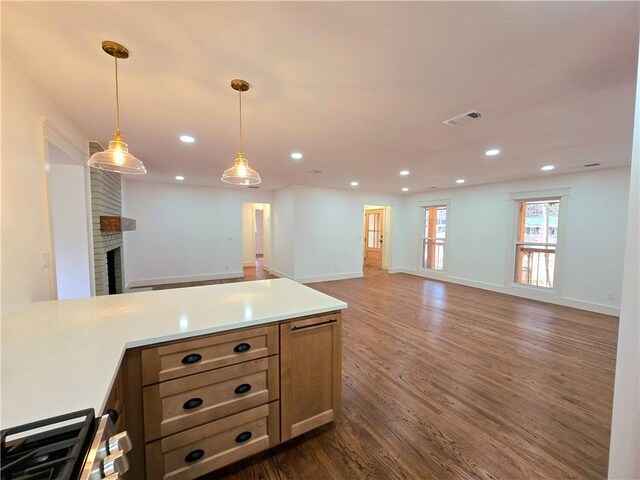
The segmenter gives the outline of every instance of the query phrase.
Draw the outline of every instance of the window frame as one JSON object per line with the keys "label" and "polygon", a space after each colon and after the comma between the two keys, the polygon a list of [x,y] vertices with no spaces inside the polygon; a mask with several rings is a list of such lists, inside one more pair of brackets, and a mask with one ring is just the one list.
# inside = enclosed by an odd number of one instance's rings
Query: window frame
{"label": "window frame", "polygon": [[[439,276],[446,276],[449,260],[449,251],[448,244],[451,219],[451,210],[450,199],[441,199],[437,200],[419,202],[419,222],[420,228],[418,260],[418,270],[421,274]],[[428,268],[424,266],[424,249],[425,237],[424,237],[426,209],[436,207],[442,207],[446,208],[446,216],[445,237],[443,240],[443,247],[444,251],[443,258],[443,268],[440,270]]]}
{"label": "window frame", "polygon": [[[505,274],[505,284],[508,290],[517,291],[527,290],[534,294],[549,295],[557,296],[562,289],[564,274],[564,246],[566,238],[567,215],[569,194],[569,188],[519,192],[509,193],[509,201],[511,205],[511,219],[509,227],[509,241],[506,254],[507,258]],[[555,245],[554,276],[553,287],[548,287],[516,283],[517,245],[523,243],[518,240],[518,228],[520,217],[519,207],[521,202],[545,201],[543,200],[559,200],[557,241]]]}

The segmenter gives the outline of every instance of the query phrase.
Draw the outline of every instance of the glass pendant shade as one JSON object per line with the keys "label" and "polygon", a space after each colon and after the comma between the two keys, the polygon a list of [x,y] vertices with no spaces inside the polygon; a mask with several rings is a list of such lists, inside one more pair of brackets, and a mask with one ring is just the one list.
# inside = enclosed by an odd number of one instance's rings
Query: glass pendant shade
{"label": "glass pendant shade", "polygon": [[258,172],[250,168],[243,152],[242,143],[242,92],[249,90],[250,86],[245,80],[237,79],[231,80],[231,88],[239,92],[239,136],[240,144],[238,153],[233,166],[225,170],[221,178],[221,181],[229,184],[247,186],[257,185],[261,183],[261,179]]}
{"label": "glass pendant shade", "polygon": [[226,183],[237,185],[245,185],[247,186],[261,184],[261,179],[258,172],[250,168],[242,150],[240,150],[237,155],[234,165],[230,168],[225,170],[222,176],[221,180]]}
{"label": "glass pendant shade", "polygon": [[103,170],[126,174],[146,174],[147,170],[141,161],[129,153],[127,145],[120,134],[116,132],[113,138],[110,142],[107,150],[94,153],[90,158],[88,162],[89,166]]}

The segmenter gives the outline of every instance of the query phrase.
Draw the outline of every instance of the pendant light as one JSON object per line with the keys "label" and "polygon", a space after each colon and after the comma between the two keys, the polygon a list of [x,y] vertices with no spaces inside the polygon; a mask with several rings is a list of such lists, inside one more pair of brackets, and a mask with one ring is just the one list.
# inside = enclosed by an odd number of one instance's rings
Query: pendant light
{"label": "pendant light", "polygon": [[250,168],[244,154],[242,146],[242,103],[241,96],[243,91],[247,91],[250,87],[248,82],[238,79],[231,80],[231,87],[235,90],[239,92],[239,103],[240,137],[240,147],[233,166],[229,169],[225,170],[221,179],[225,183],[248,186],[253,185],[261,184],[261,179],[258,172]]}
{"label": "pendant light", "polygon": [[127,48],[115,42],[109,41],[102,41],[102,48],[106,53],[114,57],[115,61],[115,82],[116,104],[116,129],[112,139],[107,150],[93,154],[88,161],[89,166],[103,170],[126,174],[146,174],[147,170],[141,161],[128,152],[128,148],[121,134],[120,129],[119,93],[118,84],[118,59],[125,59],[129,57],[129,53]]}

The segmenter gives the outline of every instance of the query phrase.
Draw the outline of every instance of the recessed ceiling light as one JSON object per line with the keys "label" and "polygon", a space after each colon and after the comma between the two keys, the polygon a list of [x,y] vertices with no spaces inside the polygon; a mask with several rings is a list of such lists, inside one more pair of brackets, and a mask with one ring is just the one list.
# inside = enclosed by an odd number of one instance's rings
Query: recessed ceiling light
{"label": "recessed ceiling light", "polygon": [[408,192],[409,190],[409,188],[407,187],[403,187],[402,190],[404,192]]}
{"label": "recessed ceiling light", "polygon": [[555,167],[552,165],[548,165],[541,167],[541,170],[544,171],[549,171],[554,169]]}
{"label": "recessed ceiling light", "polygon": [[291,158],[295,159],[296,160],[302,159],[303,155],[301,154],[303,153],[295,152],[291,154]]}
{"label": "recessed ceiling light", "polygon": [[179,137],[182,142],[187,143],[193,143],[195,142],[195,138],[191,136],[187,135],[182,135]]}
{"label": "recessed ceiling light", "polygon": [[358,182],[357,181],[354,181],[350,182],[350,185],[354,187],[357,186],[358,186]]}
{"label": "recessed ceiling light", "polygon": [[500,154],[500,150],[498,149],[490,149],[485,152],[486,157],[487,156],[494,156]]}
{"label": "recessed ceiling light", "polygon": [[400,173],[400,175],[404,176],[409,175],[410,172],[407,170],[402,170],[398,173]]}
{"label": "recessed ceiling light", "polygon": [[456,182],[457,184],[461,184],[465,183],[465,179],[457,179]]}
{"label": "recessed ceiling light", "polygon": [[175,176],[175,179],[179,181],[183,181],[185,178],[184,176],[178,175],[179,176]]}

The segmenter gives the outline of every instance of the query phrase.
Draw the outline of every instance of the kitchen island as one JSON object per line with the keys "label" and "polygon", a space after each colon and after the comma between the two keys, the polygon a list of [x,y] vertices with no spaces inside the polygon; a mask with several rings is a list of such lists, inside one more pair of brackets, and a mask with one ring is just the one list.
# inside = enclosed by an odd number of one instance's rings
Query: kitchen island
{"label": "kitchen island", "polygon": [[[288,426],[259,445],[271,446],[333,419],[333,410],[296,422],[294,417],[300,413],[300,408],[278,404],[296,401],[296,394],[308,397],[313,388],[330,391],[335,412],[339,412],[340,338],[341,321],[340,312],[347,304],[288,279],[268,280],[57,301],[33,303],[2,320],[2,429],[84,408],[94,408],[98,415],[110,408],[115,396],[123,397],[127,431],[148,433],[144,438],[133,439],[139,456],[146,441],[147,455],[159,452],[160,445],[175,443],[180,435],[191,440],[198,437],[201,428],[224,429],[220,422],[242,415],[246,421],[262,422],[262,410],[271,412],[270,432],[275,432],[274,417],[289,417]],[[203,395],[216,396],[216,385],[231,382],[240,375],[253,375],[256,387],[247,382],[238,384],[235,391],[238,408],[228,408],[229,400],[207,410]],[[181,393],[175,389],[194,389],[203,393],[190,404],[184,403],[185,414],[172,416],[165,397]],[[338,378],[338,385],[327,385],[327,376],[308,374],[315,368],[308,361],[322,358],[329,350],[335,358],[333,376]],[[174,469],[164,478],[193,478],[192,474],[182,469]],[[316,378],[319,383],[309,391],[300,381],[307,377]],[[228,345],[232,348],[235,359],[219,353]],[[190,414],[202,419],[181,423]],[[236,412],[246,401],[248,410]],[[179,356],[179,368],[170,365]],[[301,401],[318,402],[317,390],[313,399]],[[144,396],[144,406],[134,398]],[[297,358],[303,352],[308,352],[307,358]],[[236,453],[228,459],[243,458]],[[292,382],[298,385],[293,395]],[[222,463],[211,462],[217,469]],[[332,342],[328,346],[315,343]],[[318,365],[318,371],[328,366]]]}

